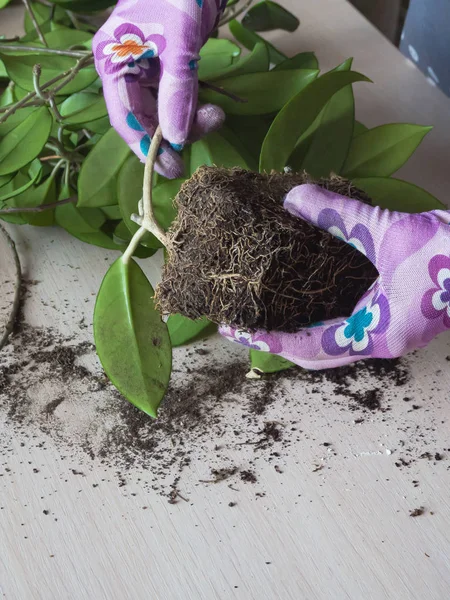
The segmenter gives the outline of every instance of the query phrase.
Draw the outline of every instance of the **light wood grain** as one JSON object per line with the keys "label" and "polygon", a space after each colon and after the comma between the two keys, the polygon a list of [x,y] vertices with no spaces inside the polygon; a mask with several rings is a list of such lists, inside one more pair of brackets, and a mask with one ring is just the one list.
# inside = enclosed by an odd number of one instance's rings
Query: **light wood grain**
{"label": "light wood grain", "polygon": [[[254,486],[240,484],[238,495],[225,485],[198,486],[198,481],[208,475],[207,466],[196,462],[186,476],[183,492],[190,500],[173,506],[138,483],[119,489],[114,474],[100,465],[82,477],[68,475],[78,465],[76,453],[63,457],[51,440],[31,452],[13,440],[13,451],[2,456],[0,471],[0,596],[10,600],[291,600],[448,600],[450,593],[450,519],[448,463],[417,462],[411,469],[396,469],[395,460],[402,453],[401,440],[411,443],[415,424],[431,431],[422,445],[434,452],[449,447],[449,335],[443,335],[426,349],[409,358],[412,380],[407,389],[426,408],[409,414],[398,388],[387,389],[393,407],[388,420],[376,415],[355,428],[352,413],[327,400],[335,392],[327,383],[314,405],[302,383],[290,390],[290,404],[274,404],[267,418],[287,421],[295,416],[304,434],[283,460],[281,476],[270,463],[260,463],[258,488],[267,494],[256,500]],[[275,32],[271,37],[287,53],[315,49],[324,71],[355,55],[355,67],[373,79],[375,84],[356,84],[358,117],[369,126],[394,120],[432,124],[436,127],[405,171],[403,177],[422,185],[446,201],[449,184],[448,145],[450,138],[450,103],[347,3],[340,0],[284,0],[284,4],[300,16],[303,25],[295,36]],[[75,332],[78,338],[91,339],[91,330],[80,331],[76,324],[83,316],[90,323],[94,299],[105,270],[115,255],[77,242],[59,230],[10,228],[18,246],[26,277],[39,281],[27,304],[27,320],[35,325],[54,326],[65,335]],[[219,361],[246,355],[244,350],[215,339],[209,343]],[[411,518],[408,511],[422,505],[428,509],[423,517]],[[0,34],[12,27],[7,12],[2,14]],[[227,450],[230,460],[242,461],[231,445]],[[9,436],[8,426],[0,421],[0,436]],[[153,279],[157,277],[157,268],[145,265]],[[333,453],[322,446],[325,441],[333,442]],[[421,481],[418,488],[412,487],[412,478]],[[313,473],[318,460],[324,469]],[[412,428],[404,432],[398,430],[406,423]],[[230,500],[238,505],[229,509]]]}

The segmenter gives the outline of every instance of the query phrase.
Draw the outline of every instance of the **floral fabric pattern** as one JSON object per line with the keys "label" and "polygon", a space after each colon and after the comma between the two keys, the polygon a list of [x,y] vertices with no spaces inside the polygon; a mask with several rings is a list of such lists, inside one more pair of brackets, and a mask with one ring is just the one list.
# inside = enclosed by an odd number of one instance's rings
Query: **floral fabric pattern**
{"label": "floral fabric pattern", "polygon": [[104,68],[106,73],[111,74],[121,70],[124,66],[128,66],[135,74],[139,73],[141,69],[150,69],[150,59],[156,58],[163,52],[166,45],[165,38],[161,34],[165,29],[161,26],[154,26],[156,33],[146,37],[142,31],[136,26],[131,23],[124,23],[115,29],[114,34],[114,39],[102,42],[95,48],[95,59],[100,62],[104,61]]}
{"label": "floral fabric pattern", "polygon": [[219,333],[231,341],[238,343],[247,347],[250,349],[274,353],[279,353],[282,349],[281,345],[277,340],[272,340],[270,335],[259,332],[253,335],[251,333],[240,330],[235,330],[228,326],[222,326]]}
{"label": "floral fabric pattern", "polygon": [[428,319],[433,320],[441,318],[446,329],[450,327],[450,257],[443,255],[436,255],[430,261],[428,267],[429,276],[434,284],[434,286],[426,292],[422,299],[421,306],[422,314]]}
{"label": "floral fabric pattern", "polygon": [[327,231],[336,237],[343,240],[366,256],[374,264],[376,259],[375,252],[375,248],[373,238],[367,227],[362,224],[357,224],[348,232],[343,220],[337,211],[333,209],[326,208],[321,211],[318,217],[318,223],[319,227]]}
{"label": "floral fabric pattern", "polygon": [[141,161],[145,162],[151,141],[158,126],[162,127],[163,141],[155,169],[160,174],[171,179],[181,177],[184,173],[184,166],[180,152],[185,144],[192,142],[220,128],[225,118],[224,111],[219,107],[210,105],[198,106],[198,61],[202,45],[206,42],[220,16],[220,0],[120,0],[109,18],[96,34],[93,41],[95,65],[103,84],[103,92],[111,124]]}
{"label": "floral fabric pattern", "polygon": [[342,323],[333,326],[325,330],[322,340],[322,345],[326,354],[335,356],[349,352],[350,355],[368,355],[372,354],[374,345],[374,338],[387,330],[390,320],[390,313],[388,301],[382,294],[378,294],[366,305],[352,315]]}

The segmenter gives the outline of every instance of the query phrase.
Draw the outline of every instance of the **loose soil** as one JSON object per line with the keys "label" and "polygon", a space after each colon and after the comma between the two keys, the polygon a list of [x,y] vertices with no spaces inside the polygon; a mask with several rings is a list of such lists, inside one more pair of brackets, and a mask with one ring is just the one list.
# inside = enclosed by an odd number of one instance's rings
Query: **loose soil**
{"label": "loose soil", "polygon": [[[67,459],[68,477],[85,477],[95,465],[113,473],[119,486],[124,487],[138,481],[150,490],[166,496],[170,504],[187,501],[193,485],[224,485],[237,492],[244,486],[254,488],[256,499],[264,497],[259,478],[261,463],[270,463],[282,481],[286,462],[293,458],[300,462],[305,448],[317,457],[310,465],[310,472],[322,477],[335,461],[350,457],[340,456],[333,438],[333,425],[325,426],[327,414],[331,412],[352,439],[352,429],[386,423],[396,440],[392,461],[399,469],[410,469],[417,461],[447,469],[448,450],[435,444],[435,424],[427,417],[426,400],[417,398],[407,361],[372,360],[330,371],[310,372],[297,368],[258,381],[246,379],[248,364],[243,355],[237,356],[225,340],[221,365],[208,340],[177,352],[173,380],[157,420],[153,420],[127,402],[110,384],[99,367],[92,344],[65,338],[54,330],[33,327],[25,323],[22,316],[18,327],[0,355],[0,425],[3,432],[0,443],[4,459],[0,466],[8,473],[8,457],[15,443],[28,448],[32,459],[35,446],[44,449],[57,447],[61,457]],[[391,418],[391,408],[400,405],[404,411],[402,419]],[[424,408],[420,411],[410,408],[416,400]],[[33,465],[33,473],[40,474],[40,465]],[[420,482],[413,477],[415,488]]]}

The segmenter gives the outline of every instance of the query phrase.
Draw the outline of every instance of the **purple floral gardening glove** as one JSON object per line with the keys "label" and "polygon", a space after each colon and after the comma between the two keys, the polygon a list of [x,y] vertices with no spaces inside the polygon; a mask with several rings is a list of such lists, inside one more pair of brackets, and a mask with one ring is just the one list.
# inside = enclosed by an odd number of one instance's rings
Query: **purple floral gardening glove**
{"label": "purple floral gardening glove", "polygon": [[143,162],[148,153],[151,137],[160,123],[165,141],[161,147],[156,170],[166,177],[175,178],[182,175],[183,169],[181,158],[178,153],[186,142],[195,140],[220,127],[224,119],[224,112],[219,108],[211,105],[197,106],[198,83],[197,70],[199,51],[217,25],[226,0],[119,0],[117,6],[104,26],[99,30],[94,39],[94,52],[97,70],[103,82],[104,95],[112,125]]}
{"label": "purple floral gardening glove", "polygon": [[370,206],[325,190],[317,186],[308,184],[293,189],[286,197],[284,205],[289,212],[327,231],[358,249],[376,266],[380,276],[357,304],[351,316],[322,323],[290,334],[260,331],[253,334],[238,331],[228,327],[221,327],[222,335],[252,348],[277,354],[307,369],[319,369],[337,367],[369,357],[380,358],[398,357],[414,349],[425,346],[438,334],[450,327],[450,211],[436,210],[427,213],[411,214],[390,211]]}

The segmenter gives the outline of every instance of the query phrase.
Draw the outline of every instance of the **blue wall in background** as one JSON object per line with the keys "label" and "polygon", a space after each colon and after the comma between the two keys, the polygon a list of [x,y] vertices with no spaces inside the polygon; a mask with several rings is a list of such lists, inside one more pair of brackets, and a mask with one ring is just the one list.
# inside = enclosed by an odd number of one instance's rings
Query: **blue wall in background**
{"label": "blue wall in background", "polygon": [[450,0],[411,0],[410,6],[403,31],[400,47],[403,54],[411,59],[423,73],[445,93],[450,96]]}

